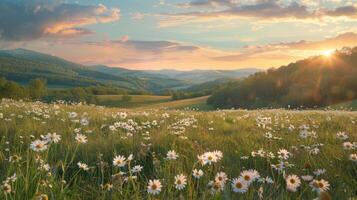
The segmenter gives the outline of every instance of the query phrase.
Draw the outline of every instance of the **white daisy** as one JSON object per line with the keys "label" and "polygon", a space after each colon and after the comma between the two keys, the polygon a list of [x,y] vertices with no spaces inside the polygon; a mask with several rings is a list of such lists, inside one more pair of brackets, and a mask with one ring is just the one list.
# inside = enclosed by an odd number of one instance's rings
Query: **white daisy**
{"label": "white daisy", "polygon": [[197,179],[200,179],[204,174],[204,173],[200,168],[199,170],[195,169],[192,171],[192,175]]}
{"label": "white daisy", "polygon": [[186,175],[185,177],[183,174],[178,174],[180,175],[176,175],[175,178],[175,188],[179,190],[180,190],[184,189],[187,183]]}
{"label": "white daisy", "polygon": [[88,171],[89,169],[88,165],[84,163],[78,162],[77,164],[79,168],[85,171]]}
{"label": "white daisy", "polygon": [[48,148],[47,143],[47,141],[40,140],[36,140],[32,142],[31,141],[30,147],[33,151],[40,152],[46,150]]}
{"label": "white daisy", "polygon": [[77,133],[75,139],[78,143],[83,144],[88,142],[86,141],[88,141],[86,136],[82,134]]}
{"label": "white daisy", "polygon": [[240,178],[235,178],[232,180],[231,187],[232,185],[232,190],[237,193],[244,193],[248,191],[248,185],[246,181],[242,179],[242,177]]}
{"label": "white daisy", "polygon": [[169,160],[175,160],[180,156],[173,150],[171,150],[167,152],[167,157],[165,157]]}
{"label": "white daisy", "polygon": [[160,193],[162,188],[162,185],[160,181],[156,179],[154,180],[149,180],[149,182],[147,188],[147,192],[150,194],[156,195]]}
{"label": "white daisy", "polygon": [[319,180],[314,180],[310,182],[310,186],[312,187],[312,190],[318,192],[318,193],[327,191],[328,189],[329,191],[330,184],[326,181],[323,179]]}
{"label": "white daisy", "polygon": [[301,182],[299,177],[295,175],[290,175],[285,178],[286,184],[287,191],[288,190],[292,192],[296,192],[298,187],[300,187]]}
{"label": "white daisy", "polygon": [[124,167],[126,164],[126,158],[124,156],[120,155],[116,156],[113,160],[113,165],[119,167]]}

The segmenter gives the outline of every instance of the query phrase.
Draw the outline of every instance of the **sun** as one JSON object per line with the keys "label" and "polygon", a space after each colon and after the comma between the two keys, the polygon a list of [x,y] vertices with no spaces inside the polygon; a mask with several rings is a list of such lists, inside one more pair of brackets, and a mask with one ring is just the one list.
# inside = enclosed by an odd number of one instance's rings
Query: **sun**
{"label": "sun", "polygon": [[330,57],[334,52],[334,50],[332,49],[328,49],[330,50],[325,50],[321,53],[326,57]]}

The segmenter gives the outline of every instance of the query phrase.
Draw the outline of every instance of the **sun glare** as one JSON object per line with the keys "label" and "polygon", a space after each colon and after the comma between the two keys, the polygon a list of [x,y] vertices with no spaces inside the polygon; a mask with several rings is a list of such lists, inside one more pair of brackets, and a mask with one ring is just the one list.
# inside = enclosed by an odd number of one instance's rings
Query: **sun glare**
{"label": "sun glare", "polygon": [[330,50],[326,50],[322,52],[323,55],[327,57],[330,57],[334,52],[334,50],[332,49],[328,49]]}

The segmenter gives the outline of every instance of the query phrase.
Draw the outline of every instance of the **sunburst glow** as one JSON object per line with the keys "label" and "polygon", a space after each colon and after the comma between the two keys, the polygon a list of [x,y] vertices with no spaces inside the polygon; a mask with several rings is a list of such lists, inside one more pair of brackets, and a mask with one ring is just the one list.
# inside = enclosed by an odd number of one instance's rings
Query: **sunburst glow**
{"label": "sunburst glow", "polygon": [[322,53],[324,56],[329,57],[333,54],[335,50],[331,49],[327,50],[324,50]]}

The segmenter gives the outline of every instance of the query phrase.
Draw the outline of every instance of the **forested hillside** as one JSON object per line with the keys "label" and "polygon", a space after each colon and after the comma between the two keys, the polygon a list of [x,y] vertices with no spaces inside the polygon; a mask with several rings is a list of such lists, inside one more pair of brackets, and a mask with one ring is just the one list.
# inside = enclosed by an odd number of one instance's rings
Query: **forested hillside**
{"label": "forested hillside", "polygon": [[264,72],[257,73],[243,80],[232,82],[217,91],[208,99],[208,103],[218,108],[251,108],[274,107],[321,107],[347,101],[353,100],[357,98],[357,47],[353,48],[345,48],[336,52],[330,56],[317,56],[313,57],[283,66],[277,69],[271,69]]}

